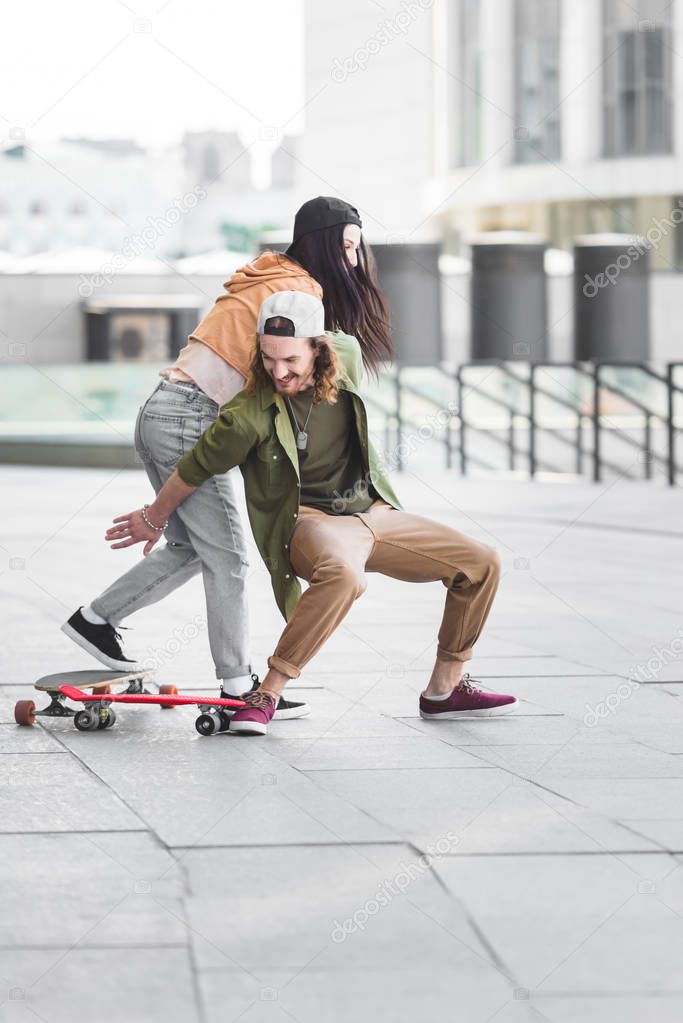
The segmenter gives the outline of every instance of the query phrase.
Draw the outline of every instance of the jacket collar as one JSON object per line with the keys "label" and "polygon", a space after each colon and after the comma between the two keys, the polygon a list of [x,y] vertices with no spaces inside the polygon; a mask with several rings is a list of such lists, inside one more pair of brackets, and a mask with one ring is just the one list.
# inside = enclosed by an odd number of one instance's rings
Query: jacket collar
{"label": "jacket collar", "polygon": [[[260,390],[259,394],[261,409],[265,410],[274,405],[281,411],[285,412],[284,398],[274,388],[270,383]],[[348,390],[353,393],[357,393],[345,373],[339,378],[338,385],[340,389]]]}

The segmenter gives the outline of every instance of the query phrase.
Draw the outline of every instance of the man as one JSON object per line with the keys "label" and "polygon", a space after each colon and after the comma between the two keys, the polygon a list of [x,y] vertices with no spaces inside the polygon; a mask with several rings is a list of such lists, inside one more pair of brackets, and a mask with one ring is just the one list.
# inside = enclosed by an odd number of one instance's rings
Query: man
{"label": "man", "polygon": [[[123,517],[105,534],[116,549],[144,541],[148,551],[161,534],[171,513],[205,481],[239,464],[244,477],[248,513],[257,546],[270,572],[275,598],[287,624],[268,663],[269,669],[259,688],[246,695],[246,707],[234,712],[229,731],[245,734],[265,734],[287,681],[296,677],[342,621],[354,601],[364,592],[366,570],[413,582],[442,580],[447,589],[434,669],[420,700],[420,716],[429,720],[510,711],[518,702],[514,696],[481,692],[462,671],[483,628],[498,585],[500,563],[496,551],[452,529],[403,511],[369,442],[366,409],[357,389],[362,369],[358,340],[340,332],[325,332],[322,301],[306,293],[281,291],[268,297],[260,306],[256,352],[246,388],[221,410],[217,420],[183,458],[150,507]],[[303,595],[297,576],[310,583]]]}

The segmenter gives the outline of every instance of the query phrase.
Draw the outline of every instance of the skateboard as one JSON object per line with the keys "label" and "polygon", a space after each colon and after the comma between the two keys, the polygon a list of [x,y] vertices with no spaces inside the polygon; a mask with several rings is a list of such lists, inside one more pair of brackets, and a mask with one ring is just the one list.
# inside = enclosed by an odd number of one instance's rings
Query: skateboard
{"label": "skateboard", "polygon": [[[74,726],[81,731],[91,731],[113,727],[117,716],[111,707],[112,703],[156,705],[163,708],[193,705],[200,709],[201,713],[194,723],[199,735],[208,736],[228,729],[230,719],[223,709],[244,707],[244,701],[237,699],[179,694],[175,686],[161,686],[159,694],[141,693],[119,693],[93,692],[89,694],[74,686],[63,683],[59,691],[63,697],[84,704],[84,709],[74,713]],[[20,701],[15,710],[15,718],[20,725],[32,725],[35,717],[35,710],[32,701]],[[21,711],[16,713],[21,703]]]}
{"label": "skateboard", "polygon": [[[81,689],[91,689],[100,693],[110,693],[112,684],[128,684],[126,693],[145,693],[149,691],[144,688],[144,680],[154,673],[150,670],[134,673],[106,670],[81,670],[47,675],[40,678],[34,684],[35,689],[49,694],[51,698],[50,703],[40,710],[36,710],[33,701],[18,701],[15,708],[15,720],[20,723],[18,715],[57,717],[73,717],[76,712],[65,704],[66,698],[60,687],[65,684],[73,684]],[[177,688],[173,686],[160,686],[158,692],[177,693]]]}

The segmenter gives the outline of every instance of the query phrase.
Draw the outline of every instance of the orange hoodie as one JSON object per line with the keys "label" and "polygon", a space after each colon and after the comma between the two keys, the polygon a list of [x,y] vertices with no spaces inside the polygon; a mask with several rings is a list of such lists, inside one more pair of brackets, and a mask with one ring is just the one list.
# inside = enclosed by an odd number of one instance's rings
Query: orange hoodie
{"label": "orange hoodie", "polygon": [[190,336],[208,346],[243,376],[247,376],[256,343],[256,327],[259,308],[267,296],[274,292],[287,290],[304,291],[322,299],[322,290],[318,282],[301,267],[283,254],[267,250],[251,262],[240,268],[223,285],[227,293],[218,297],[214,305]]}

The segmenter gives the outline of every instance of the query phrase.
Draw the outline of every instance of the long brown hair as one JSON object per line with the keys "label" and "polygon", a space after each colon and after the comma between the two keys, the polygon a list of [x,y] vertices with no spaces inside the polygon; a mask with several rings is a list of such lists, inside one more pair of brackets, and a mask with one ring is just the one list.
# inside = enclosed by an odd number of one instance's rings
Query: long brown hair
{"label": "long brown hair", "polygon": [[[318,348],[318,353],[314,361],[313,378],[313,399],[314,405],[324,401],[335,405],[338,394],[338,381],[344,370],[341,361],[325,335],[308,339],[312,348]],[[250,366],[244,390],[251,395],[262,389],[272,385],[272,379],[263,365],[260,344],[260,335],[257,335],[257,344]],[[286,317],[274,317],[267,320],[265,326],[267,334],[268,327],[283,327],[292,323]]]}
{"label": "long brown hair", "polygon": [[391,338],[390,312],[387,300],[379,286],[375,260],[369,247],[362,237],[358,252],[358,265],[354,269],[349,262],[344,250],[344,223],[304,234],[286,250],[286,255],[300,264],[322,286],[326,330],[339,330],[356,337],[360,344],[364,365],[370,372],[377,374],[382,362],[393,359],[394,353]]}

